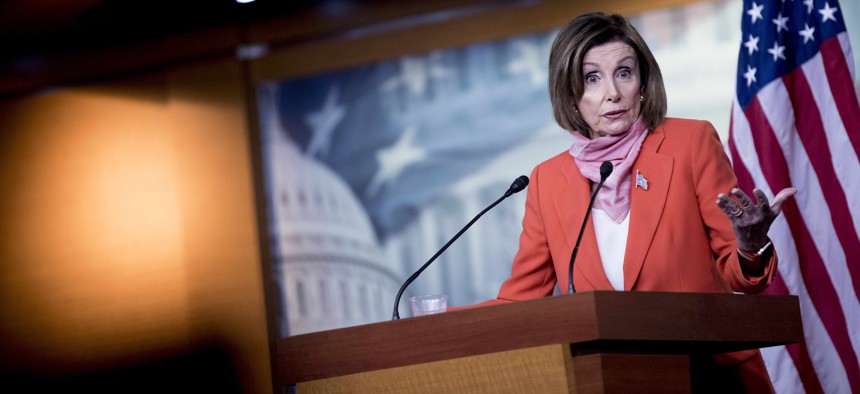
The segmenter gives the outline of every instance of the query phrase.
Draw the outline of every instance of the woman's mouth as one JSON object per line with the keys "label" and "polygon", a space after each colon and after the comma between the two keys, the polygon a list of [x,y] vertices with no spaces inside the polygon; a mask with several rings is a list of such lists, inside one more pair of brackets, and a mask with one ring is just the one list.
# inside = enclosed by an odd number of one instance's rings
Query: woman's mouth
{"label": "woman's mouth", "polygon": [[618,119],[628,111],[626,110],[616,110],[612,111],[606,112],[601,116],[605,118],[606,118],[610,120],[614,120]]}

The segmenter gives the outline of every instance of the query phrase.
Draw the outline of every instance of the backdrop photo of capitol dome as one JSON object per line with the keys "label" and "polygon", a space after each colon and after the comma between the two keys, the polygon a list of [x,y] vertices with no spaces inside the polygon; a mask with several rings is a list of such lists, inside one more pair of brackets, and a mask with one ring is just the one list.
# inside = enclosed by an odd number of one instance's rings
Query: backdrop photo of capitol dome
{"label": "backdrop photo of capitol dome", "polygon": [[[570,135],[555,124],[547,91],[547,61],[554,30],[421,54],[320,74],[262,83],[258,87],[263,160],[273,278],[278,295],[278,315],[281,337],[390,319],[394,298],[402,282],[486,206],[501,196],[518,175],[528,175],[536,164],[570,147]],[[740,38],[738,23],[742,1],[705,2],[629,16],[649,44],[662,68],[669,102],[669,116],[710,120],[726,141]],[[525,193],[516,194],[487,213],[409,287],[404,297],[428,294],[448,294],[450,305],[466,305],[494,298],[502,282],[508,277],[521,230]],[[403,317],[411,315],[407,301],[399,305]]]}

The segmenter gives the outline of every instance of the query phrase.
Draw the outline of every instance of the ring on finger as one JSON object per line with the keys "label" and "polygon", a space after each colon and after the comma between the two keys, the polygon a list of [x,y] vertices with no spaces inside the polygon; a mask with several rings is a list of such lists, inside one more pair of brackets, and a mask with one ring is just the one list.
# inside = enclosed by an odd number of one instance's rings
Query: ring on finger
{"label": "ring on finger", "polygon": [[742,208],[736,205],[735,205],[731,211],[730,213],[736,217],[740,217],[743,215],[744,211]]}

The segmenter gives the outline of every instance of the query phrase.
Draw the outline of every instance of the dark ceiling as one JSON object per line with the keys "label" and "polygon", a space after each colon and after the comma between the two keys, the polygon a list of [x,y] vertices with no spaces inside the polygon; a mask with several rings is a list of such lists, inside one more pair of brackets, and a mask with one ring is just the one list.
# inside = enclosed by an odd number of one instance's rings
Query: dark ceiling
{"label": "dark ceiling", "polygon": [[489,7],[533,1],[529,0],[257,0],[242,5],[235,0],[0,0],[0,99],[28,94],[46,89],[91,83],[132,75],[190,62],[241,57],[240,50],[256,49],[242,44],[261,44],[271,50],[339,36],[354,29],[376,25],[382,26],[399,18],[404,20],[446,10]]}
{"label": "dark ceiling", "polygon": [[7,62],[19,58],[63,54],[100,49],[149,41],[175,34],[203,30],[233,24],[241,24],[297,12],[323,2],[312,0],[258,0],[244,5],[231,0],[0,0],[0,44],[3,49],[0,55],[0,61]]}

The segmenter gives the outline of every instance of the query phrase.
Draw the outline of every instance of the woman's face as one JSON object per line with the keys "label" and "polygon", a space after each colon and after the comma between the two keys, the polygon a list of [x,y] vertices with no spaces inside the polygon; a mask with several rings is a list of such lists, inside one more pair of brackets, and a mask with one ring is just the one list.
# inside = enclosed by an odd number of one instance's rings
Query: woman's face
{"label": "woman's face", "polygon": [[582,68],[584,87],[583,94],[577,105],[579,113],[592,130],[592,137],[623,134],[628,130],[639,115],[641,106],[640,97],[641,87],[639,67],[634,49],[627,44],[619,41],[613,41],[591,48],[585,55]]}

